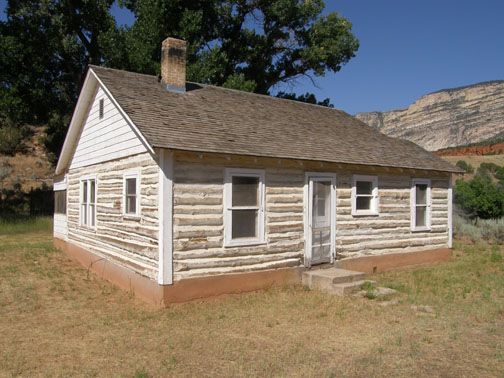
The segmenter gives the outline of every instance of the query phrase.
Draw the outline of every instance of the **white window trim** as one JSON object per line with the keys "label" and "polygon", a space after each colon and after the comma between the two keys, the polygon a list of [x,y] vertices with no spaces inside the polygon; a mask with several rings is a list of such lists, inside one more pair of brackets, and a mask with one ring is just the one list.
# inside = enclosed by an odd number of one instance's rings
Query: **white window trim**
{"label": "white window trim", "polygon": [[[431,179],[416,178],[411,181],[410,199],[411,215],[411,231],[416,232],[420,232],[431,231],[431,207],[432,203],[431,198]],[[426,203],[426,226],[420,227],[416,227],[416,184],[427,184]]]}
{"label": "white window trim", "polygon": [[[96,176],[84,176],[79,179],[79,226],[86,227],[92,229],[96,229],[97,207],[97,189],[98,185]],[[94,205],[95,206],[93,227],[89,225],[90,213],[89,198],[90,200],[91,187],[89,183],[93,179],[95,183],[95,191],[94,196],[95,200]],[[86,206],[87,224],[82,223],[82,208],[83,194],[82,187],[85,180],[87,183],[87,201]],[[68,202],[68,196],[67,199]]]}
{"label": "white window trim", "polygon": [[[370,175],[353,175],[352,184],[351,203],[352,201],[352,216],[379,216],[379,197],[378,180],[378,176]],[[356,183],[358,181],[365,181],[372,182],[373,187],[372,191],[371,206],[371,210],[357,210],[356,205],[357,196]]]}
{"label": "white window trim", "polygon": [[[259,169],[225,168],[224,179],[224,247],[231,247],[264,244],[265,242],[265,170]],[[257,177],[259,178],[259,188],[258,231],[258,237],[254,238],[243,238],[232,240],[232,176]],[[240,207],[240,209],[247,209],[247,207]]]}
{"label": "white window trim", "polygon": [[[124,217],[139,218],[141,213],[140,208],[140,179],[141,179],[139,171],[133,171],[129,172],[123,174],[123,192],[122,196],[123,200],[122,212]],[[126,180],[132,178],[136,178],[136,213],[127,213],[126,210]]]}

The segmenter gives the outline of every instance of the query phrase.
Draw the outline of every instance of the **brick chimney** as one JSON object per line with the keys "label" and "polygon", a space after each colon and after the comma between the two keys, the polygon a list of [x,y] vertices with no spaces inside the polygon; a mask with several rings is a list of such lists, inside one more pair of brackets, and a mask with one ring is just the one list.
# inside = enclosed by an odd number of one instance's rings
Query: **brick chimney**
{"label": "brick chimney", "polygon": [[161,63],[161,78],[163,83],[168,91],[182,93],[186,91],[186,41],[181,40],[169,37],[162,42]]}

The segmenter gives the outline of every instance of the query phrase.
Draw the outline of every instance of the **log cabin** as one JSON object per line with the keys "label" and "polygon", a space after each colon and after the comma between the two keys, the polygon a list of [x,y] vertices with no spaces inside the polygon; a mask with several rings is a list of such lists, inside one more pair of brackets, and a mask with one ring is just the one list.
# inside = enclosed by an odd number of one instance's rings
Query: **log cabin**
{"label": "log cabin", "polygon": [[300,282],[300,272],[328,264],[372,272],[413,264],[431,263],[447,259],[452,245],[452,173],[459,169],[410,142],[388,137],[340,110],[321,106],[186,81],[186,43],[169,37],[162,44],[161,73],[159,77],[89,65],[56,169],[54,229],[55,245],[104,278],[150,302],[160,305],[220,294],[255,290],[272,285]]}

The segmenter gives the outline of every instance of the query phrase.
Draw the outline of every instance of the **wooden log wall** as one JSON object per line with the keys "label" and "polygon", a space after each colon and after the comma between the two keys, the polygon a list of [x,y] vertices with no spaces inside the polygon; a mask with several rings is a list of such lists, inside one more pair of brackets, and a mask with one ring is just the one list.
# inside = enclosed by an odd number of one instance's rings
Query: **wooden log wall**
{"label": "wooden log wall", "polygon": [[[68,227],[68,239],[72,242],[149,277],[154,279],[157,275],[158,245],[158,182],[159,172],[157,164],[150,154],[144,153],[90,166],[71,169],[68,173],[67,211]],[[96,228],[92,229],[88,227],[79,225],[79,185],[81,177],[95,175],[97,188],[96,219]],[[124,200],[123,195],[123,174],[137,171],[139,173],[140,185],[140,217],[135,217],[123,215]]]}
{"label": "wooden log wall", "polygon": [[[379,168],[274,159],[176,152],[174,156],[173,248],[174,280],[190,277],[297,266],[303,265],[304,252],[303,193],[306,171],[336,172],[337,176],[336,226],[336,247],[338,258],[342,258],[432,249],[447,246],[448,240],[447,195],[448,175],[443,173],[397,169]],[[223,247],[223,184],[225,167],[257,168],[265,169],[266,213],[265,227],[266,243],[258,246]],[[410,184],[413,177],[432,179],[432,230],[428,232],[410,232]],[[351,190],[352,174],[378,175],[380,214],[376,216],[355,217],[351,215]]]}
{"label": "wooden log wall", "polygon": [[[351,196],[352,174],[346,173],[340,173],[337,177],[336,238],[336,250],[338,258],[355,257],[366,255],[376,255],[386,253],[396,253],[447,247],[448,239],[448,219],[447,214],[448,202],[448,178],[431,179],[431,193],[432,200],[431,213],[431,230],[426,232],[412,232],[410,223],[411,215],[410,194],[412,177],[402,175],[378,174],[379,216],[351,216]],[[421,178],[429,178],[422,175]]]}

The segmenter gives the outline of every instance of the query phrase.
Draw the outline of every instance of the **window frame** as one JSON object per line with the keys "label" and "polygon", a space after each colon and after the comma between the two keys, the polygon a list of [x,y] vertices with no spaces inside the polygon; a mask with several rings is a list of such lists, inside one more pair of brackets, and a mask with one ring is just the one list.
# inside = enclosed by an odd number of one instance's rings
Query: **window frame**
{"label": "window frame", "polygon": [[[137,170],[132,172],[128,172],[123,174],[123,201],[122,212],[124,217],[139,218],[141,213],[140,210],[140,174]],[[129,213],[126,211],[127,207],[127,179],[132,179],[133,177],[136,181],[136,185],[135,213]]]}
{"label": "window frame", "polygon": [[[224,217],[224,247],[231,247],[265,244],[265,170],[259,169],[225,168],[224,179],[224,199],[223,203]],[[232,181],[233,177],[253,177],[259,179],[258,192],[258,206],[246,206],[232,207]],[[233,210],[253,210],[258,210],[257,237],[251,238],[246,238],[232,239],[232,214]]]}
{"label": "window frame", "polygon": [[[379,197],[378,176],[374,175],[353,175],[352,179],[351,202],[352,208],[351,212],[352,216],[379,216]],[[371,209],[365,210],[361,210],[357,209],[357,196],[358,198],[356,183],[359,181],[368,182],[372,182],[372,191],[370,205],[371,203]]]}
{"label": "window frame", "polygon": [[[431,231],[431,212],[432,204],[431,183],[431,179],[419,178],[415,178],[411,180],[410,199],[411,225],[411,232],[420,232]],[[426,225],[419,227],[416,224],[416,211],[417,207],[416,198],[416,185],[421,184],[427,185],[426,200],[425,209],[426,207]]]}
{"label": "window frame", "polygon": [[[96,229],[97,209],[97,189],[98,185],[96,176],[87,176],[79,178],[79,225],[91,229]],[[94,210],[93,225],[90,225],[90,201],[91,187],[90,182],[94,180]],[[85,182],[86,184],[86,203],[83,202],[83,188]],[[86,222],[83,222],[83,206],[85,206],[86,218]]]}

